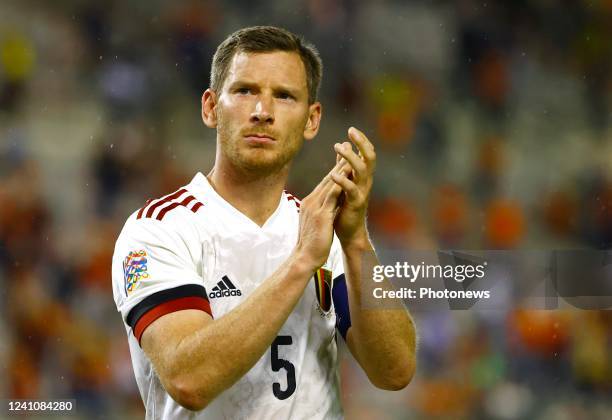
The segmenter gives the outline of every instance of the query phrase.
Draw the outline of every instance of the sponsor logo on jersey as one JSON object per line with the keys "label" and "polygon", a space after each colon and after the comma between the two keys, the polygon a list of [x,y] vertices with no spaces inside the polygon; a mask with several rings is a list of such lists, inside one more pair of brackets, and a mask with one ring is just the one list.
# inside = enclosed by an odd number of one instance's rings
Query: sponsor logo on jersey
{"label": "sponsor logo on jersey", "polygon": [[140,280],[148,278],[149,276],[147,269],[147,254],[145,250],[141,250],[137,251],[130,251],[124,260],[123,264],[125,288],[126,295],[128,295],[140,285]]}
{"label": "sponsor logo on jersey", "polygon": [[315,273],[313,278],[315,285],[315,289],[319,307],[322,313],[325,315],[330,311],[332,298],[331,293],[332,271],[321,267]]}
{"label": "sponsor logo on jersey", "polygon": [[226,275],[222,276],[222,280],[217,283],[217,286],[213,287],[209,294],[209,298],[218,298],[232,296],[241,296],[242,294],[241,290],[236,287]]}

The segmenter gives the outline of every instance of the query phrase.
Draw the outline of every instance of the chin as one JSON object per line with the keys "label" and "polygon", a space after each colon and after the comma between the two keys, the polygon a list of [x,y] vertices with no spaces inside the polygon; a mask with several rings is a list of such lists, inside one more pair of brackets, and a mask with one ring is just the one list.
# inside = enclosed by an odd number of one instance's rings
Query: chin
{"label": "chin", "polygon": [[279,170],[286,166],[291,159],[262,149],[255,150],[252,150],[240,156],[236,163],[240,167],[248,171],[267,172],[271,173]]}

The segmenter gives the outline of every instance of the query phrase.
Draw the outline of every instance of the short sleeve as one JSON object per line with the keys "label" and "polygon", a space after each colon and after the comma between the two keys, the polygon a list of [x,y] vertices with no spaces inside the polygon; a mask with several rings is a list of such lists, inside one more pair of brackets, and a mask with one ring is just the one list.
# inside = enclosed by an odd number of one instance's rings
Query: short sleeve
{"label": "short sleeve", "polygon": [[178,222],[170,223],[168,217],[162,221],[151,219],[137,219],[132,216],[126,223],[116,243],[112,264],[113,291],[116,305],[124,321],[139,342],[145,329],[154,321],[165,314],[186,309],[197,309],[205,311],[212,316],[209,302],[201,275],[202,243],[196,230]]}

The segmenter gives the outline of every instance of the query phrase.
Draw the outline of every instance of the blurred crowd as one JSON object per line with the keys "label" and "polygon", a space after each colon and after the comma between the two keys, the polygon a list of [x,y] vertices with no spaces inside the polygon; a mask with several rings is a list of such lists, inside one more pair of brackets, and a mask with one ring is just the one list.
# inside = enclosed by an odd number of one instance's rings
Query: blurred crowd
{"label": "blurred crowd", "polygon": [[[298,196],[306,195],[334,162],[333,143],[345,138],[350,124],[366,132],[377,148],[378,164],[369,217],[371,236],[381,249],[610,249],[612,239],[612,2],[575,0],[500,1],[298,0],[257,3],[246,1],[163,1],[52,2],[0,0],[0,398],[76,398],[79,413],[88,418],[142,417],[144,411],[133,376],[125,332],[112,300],[110,266],[114,242],[127,216],[149,198],[163,195],[188,182],[196,171],[208,172],[214,160],[215,133],[201,125],[200,94],[208,85],[211,56],[219,42],[237,28],[257,24],[276,24],[302,34],[319,48],[325,66],[321,96],[324,107],[323,127],[316,141],[308,143],[295,164],[288,188]],[[415,314],[419,335],[418,373],[412,386],[400,393],[374,392],[348,356],[342,363],[344,402],[348,418],[494,418],[591,419],[612,417],[612,316],[610,311],[537,311],[520,308],[508,312],[440,311]]]}

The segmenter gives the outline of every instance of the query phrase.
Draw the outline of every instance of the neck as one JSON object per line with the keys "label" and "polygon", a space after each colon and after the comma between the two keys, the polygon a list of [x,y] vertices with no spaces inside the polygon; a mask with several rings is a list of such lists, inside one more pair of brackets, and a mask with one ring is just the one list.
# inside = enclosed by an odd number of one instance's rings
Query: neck
{"label": "neck", "polygon": [[288,164],[279,170],[265,175],[241,171],[222,165],[217,162],[207,177],[211,185],[219,195],[234,207],[258,225],[262,226],[274,212],[278,206],[285,185],[289,170]]}

